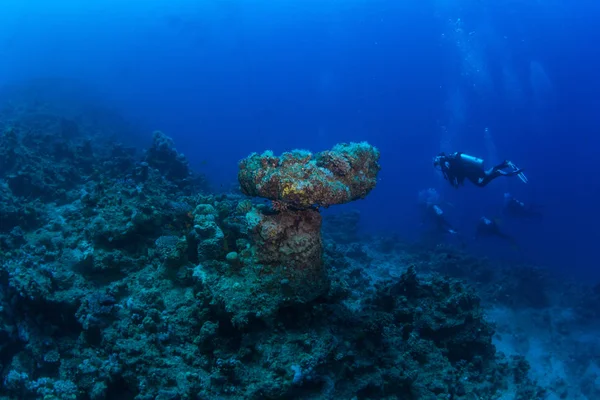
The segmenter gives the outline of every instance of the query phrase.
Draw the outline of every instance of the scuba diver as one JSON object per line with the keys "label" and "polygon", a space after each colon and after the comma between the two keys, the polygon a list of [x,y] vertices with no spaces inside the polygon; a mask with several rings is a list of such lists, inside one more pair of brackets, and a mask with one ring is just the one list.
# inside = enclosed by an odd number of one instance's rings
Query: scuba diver
{"label": "scuba diver", "polygon": [[447,233],[452,235],[456,235],[457,231],[453,227],[447,220],[444,215],[444,211],[437,205],[432,205],[427,206],[427,211],[430,216],[434,222],[437,230],[440,232]]}
{"label": "scuba diver", "polygon": [[[522,169],[517,168],[511,161],[505,161],[487,170],[484,167],[484,160],[473,156],[458,152],[447,155],[443,152],[434,158],[434,167],[439,167],[442,172],[445,179],[448,180],[453,187],[457,188],[464,183],[465,178],[470,180],[475,186],[484,187],[493,180],[501,176],[518,176],[525,184],[528,181],[524,174]],[[511,171],[503,171],[509,167]]]}
{"label": "scuba diver", "polygon": [[543,214],[539,211],[539,207],[532,204],[527,205],[521,201],[518,200],[509,193],[504,193],[504,206],[503,211],[505,215],[515,218],[526,219],[541,219]]}
{"label": "scuba diver", "polygon": [[432,188],[419,192],[419,202],[423,209],[425,218],[433,222],[438,233],[447,233],[453,235],[457,235],[457,231],[453,227],[447,220],[444,212],[438,204],[441,202],[438,192],[435,189]]}
{"label": "scuba diver", "polygon": [[509,242],[513,245],[516,245],[516,242],[513,237],[501,231],[499,226],[496,222],[485,217],[481,217],[478,222],[476,232],[476,240],[485,237],[498,237]]}

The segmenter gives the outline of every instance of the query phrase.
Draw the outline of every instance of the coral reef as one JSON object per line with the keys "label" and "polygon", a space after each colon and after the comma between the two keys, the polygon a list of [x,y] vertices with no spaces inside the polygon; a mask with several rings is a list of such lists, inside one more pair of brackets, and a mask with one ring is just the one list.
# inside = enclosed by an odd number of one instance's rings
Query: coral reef
{"label": "coral reef", "polygon": [[290,292],[290,296],[301,302],[310,301],[325,293],[328,284],[322,261],[321,217],[318,211],[319,207],[341,204],[365,197],[375,187],[379,170],[379,151],[367,143],[337,144],[332,150],[315,154],[301,150],[284,153],[278,158],[268,151],[260,155],[254,153],[239,163],[238,179],[243,193],[272,200],[271,213],[255,212],[247,215],[256,262],[275,272]]}
{"label": "coral reef", "polygon": [[[367,144],[343,145],[315,156],[290,153],[279,158],[251,156],[241,177],[245,194],[264,196],[280,203],[274,208],[233,193],[210,194],[203,178],[196,180],[185,159],[163,133],[156,133],[148,151],[141,155],[87,124],[70,125],[67,136],[43,134],[59,126],[60,113],[38,121],[39,127],[22,129],[31,116],[18,112],[0,134],[0,153],[16,157],[2,160],[0,186],[0,399],[63,399],[86,400],[117,399],[406,399],[410,400],[453,399],[459,400],[512,398],[532,400],[544,398],[545,390],[529,377],[529,364],[522,357],[502,355],[494,346],[495,327],[486,317],[484,305],[496,296],[508,307],[524,301],[541,308],[549,299],[540,288],[528,298],[516,296],[518,285],[537,285],[545,281],[537,273],[502,275],[499,269],[449,249],[408,248],[395,239],[361,238],[356,231],[358,214],[336,216],[332,226],[348,229],[346,238],[338,232],[321,234],[322,216],[312,205],[328,206],[363,197],[375,186],[378,152]],[[303,168],[308,168],[299,182],[311,188],[304,193],[283,190]],[[577,316],[590,312],[598,293],[579,297]],[[282,186],[264,181],[266,174],[286,184]],[[593,394],[591,375],[587,375],[585,388]]]}
{"label": "coral reef", "polygon": [[307,151],[298,150],[284,153],[278,157],[269,151],[260,154],[254,153],[240,162],[238,177],[243,193],[250,196],[256,196],[282,202],[299,209],[307,209],[315,206],[322,207],[346,203],[363,198],[376,186],[380,166],[378,162],[381,153],[374,147],[365,142],[361,143],[338,144],[331,150],[315,154]]}
{"label": "coral reef", "polygon": [[323,269],[321,227],[321,216],[317,210],[286,211],[273,214],[263,214],[256,210],[246,216],[249,226],[251,240],[255,247],[256,263],[262,265],[268,274],[280,277],[281,284],[290,297],[294,296],[303,301],[312,300],[321,295],[327,290],[327,277]]}

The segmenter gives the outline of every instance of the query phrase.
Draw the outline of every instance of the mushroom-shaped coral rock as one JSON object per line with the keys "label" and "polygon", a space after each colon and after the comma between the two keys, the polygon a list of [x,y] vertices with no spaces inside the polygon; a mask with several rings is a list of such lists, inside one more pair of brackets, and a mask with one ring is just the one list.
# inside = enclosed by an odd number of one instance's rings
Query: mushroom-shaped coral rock
{"label": "mushroom-shaped coral rock", "polygon": [[316,206],[327,206],[346,203],[363,198],[376,186],[380,166],[378,162],[381,153],[376,148],[365,142],[337,144],[333,149],[314,154],[303,150],[296,150],[284,153],[278,157],[269,151],[260,154],[254,153],[240,162],[238,177],[242,192],[247,195],[261,197],[286,204],[296,209],[306,209]]}
{"label": "mushroom-shaped coral rock", "polygon": [[[296,150],[277,157],[270,151],[260,155],[255,153],[240,162],[239,180],[242,190],[246,195],[262,197],[273,201],[271,209],[266,213],[256,208],[246,214],[256,264],[285,284],[280,285],[286,296],[302,302],[309,301],[321,295],[328,287],[327,277],[322,258],[321,216],[315,206],[327,206],[346,203],[364,197],[375,187],[380,167],[378,163],[380,153],[374,146],[364,143],[337,144],[333,149],[315,154],[305,151]],[[272,285],[265,284],[265,290],[272,290]]]}

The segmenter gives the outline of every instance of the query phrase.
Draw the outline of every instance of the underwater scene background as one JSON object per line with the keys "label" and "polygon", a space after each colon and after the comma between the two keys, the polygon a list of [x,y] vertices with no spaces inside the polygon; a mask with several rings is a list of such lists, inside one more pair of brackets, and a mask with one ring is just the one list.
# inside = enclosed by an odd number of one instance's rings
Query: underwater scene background
{"label": "underwater scene background", "polygon": [[[262,0],[150,1],[2,0],[0,26],[0,399],[600,399],[599,278],[597,244],[600,240],[598,155],[600,120],[599,3],[594,1],[382,0],[266,1]],[[456,152],[483,159],[485,167],[522,168],[525,175],[501,176],[480,188],[465,169],[466,182],[455,187],[438,155],[452,156]]]}

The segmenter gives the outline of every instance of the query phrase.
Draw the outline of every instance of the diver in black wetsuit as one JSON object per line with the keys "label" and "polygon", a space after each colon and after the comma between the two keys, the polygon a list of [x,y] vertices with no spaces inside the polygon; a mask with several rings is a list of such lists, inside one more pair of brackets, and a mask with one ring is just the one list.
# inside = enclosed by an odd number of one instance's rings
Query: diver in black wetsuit
{"label": "diver in black wetsuit", "polygon": [[516,243],[513,237],[501,231],[497,223],[485,217],[481,217],[478,222],[477,226],[476,235],[476,239],[487,237],[498,237],[511,243],[512,244]]}
{"label": "diver in black wetsuit", "polygon": [[456,235],[457,231],[453,227],[447,220],[444,212],[440,206],[441,202],[439,193],[434,188],[428,188],[430,189],[420,191],[418,198],[419,203],[423,212],[423,218],[432,222],[435,227],[436,232],[446,234]]}
{"label": "diver in black wetsuit", "polygon": [[538,206],[531,204],[526,204],[523,202],[518,200],[509,193],[504,193],[504,202],[503,213],[508,216],[519,219],[533,219],[537,220],[542,219],[542,214]]}
{"label": "diver in black wetsuit", "polygon": [[[464,180],[468,179],[477,186],[484,187],[493,180],[501,176],[517,176],[526,184],[527,180],[521,169],[517,168],[512,162],[506,160],[502,163],[487,170],[484,167],[484,160],[460,152],[456,152],[449,155],[441,153],[434,158],[434,167],[439,167],[441,170],[445,179],[449,181],[452,186],[456,188],[464,184]],[[508,168],[512,169],[509,171],[503,171]]]}
{"label": "diver in black wetsuit", "polygon": [[457,235],[457,231],[453,227],[447,220],[445,217],[444,211],[437,205],[431,204],[427,206],[427,212],[435,224],[436,228],[439,232],[446,233],[453,235]]}

